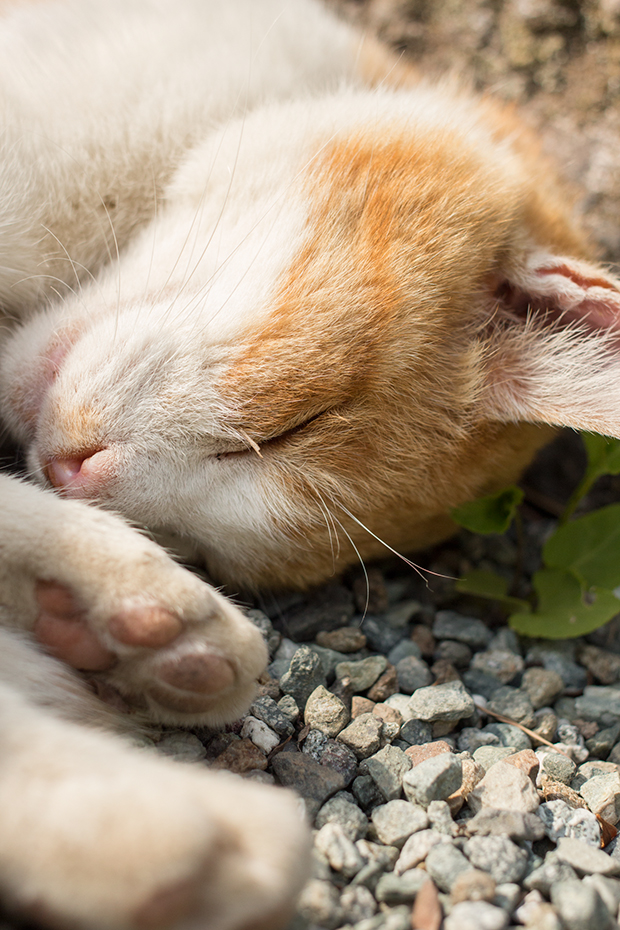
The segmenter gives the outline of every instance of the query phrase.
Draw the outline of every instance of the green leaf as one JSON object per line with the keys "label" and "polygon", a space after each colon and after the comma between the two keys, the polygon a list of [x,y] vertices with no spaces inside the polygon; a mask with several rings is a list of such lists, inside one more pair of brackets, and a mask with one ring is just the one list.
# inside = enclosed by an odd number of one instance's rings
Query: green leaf
{"label": "green leaf", "polygon": [[607,437],[592,433],[583,433],[582,437],[588,456],[588,465],[586,473],[594,473],[597,477],[604,474],[620,474],[620,440]]}
{"label": "green leaf", "polygon": [[584,590],[578,579],[572,572],[555,569],[544,569],[534,574],[533,583],[538,595],[538,606],[536,611],[531,613],[516,613],[510,618],[509,625],[519,633],[527,636],[554,639],[570,638],[584,635],[598,628],[620,612],[620,602],[610,590],[594,587]]}
{"label": "green leaf", "polygon": [[490,571],[474,570],[456,582],[456,588],[459,592],[500,601],[512,610],[529,610],[528,602],[507,595],[508,583],[502,576]]}
{"label": "green leaf", "polygon": [[516,511],[523,498],[523,493],[520,488],[513,485],[494,494],[461,505],[451,510],[451,517],[456,523],[473,532],[484,534],[501,534],[507,530],[515,516]]}
{"label": "green leaf", "polygon": [[620,440],[607,437],[593,433],[582,433],[581,435],[588,457],[588,461],[584,475],[568,501],[565,511],[562,517],[562,524],[566,523],[582,499],[590,490],[598,478],[606,474],[620,474]]}
{"label": "green leaf", "polygon": [[558,529],[545,545],[543,551],[544,562],[548,567],[573,572],[586,587],[597,586],[611,590],[620,586],[620,504],[612,504],[574,520]]}

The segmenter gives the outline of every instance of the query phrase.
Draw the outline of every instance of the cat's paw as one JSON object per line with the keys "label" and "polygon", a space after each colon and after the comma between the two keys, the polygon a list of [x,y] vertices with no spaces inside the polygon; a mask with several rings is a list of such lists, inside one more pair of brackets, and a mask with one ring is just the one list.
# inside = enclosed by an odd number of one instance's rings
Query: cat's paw
{"label": "cat's paw", "polygon": [[65,500],[35,487],[0,475],[0,504],[4,515],[0,525],[0,585],[3,615],[8,625],[31,632],[48,652],[75,668],[88,672],[101,692],[143,711],[150,718],[161,722],[219,724],[233,721],[246,710],[254,694],[256,681],[268,659],[261,634],[230,601],[173,561],[162,548],[116,516],[80,502]]}
{"label": "cat's paw", "polygon": [[132,552],[113,557],[109,552],[106,563],[83,579],[75,575],[71,583],[42,577],[36,583],[37,618],[33,630],[36,640],[51,654],[75,668],[88,673],[90,681],[101,696],[121,709],[133,708],[158,721],[220,725],[238,718],[247,708],[268,657],[261,635],[234,605],[188,571],[177,565],[157,546],[125,527],[132,537]]}
{"label": "cat's paw", "polygon": [[9,696],[7,703],[0,688],[0,711],[12,733],[13,752],[0,773],[0,881],[5,905],[43,926],[119,930],[276,930],[286,924],[307,869],[308,837],[296,800],[285,790],[258,785],[227,773],[211,772],[199,765],[173,763],[153,753],[124,746],[117,738],[62,722]]}

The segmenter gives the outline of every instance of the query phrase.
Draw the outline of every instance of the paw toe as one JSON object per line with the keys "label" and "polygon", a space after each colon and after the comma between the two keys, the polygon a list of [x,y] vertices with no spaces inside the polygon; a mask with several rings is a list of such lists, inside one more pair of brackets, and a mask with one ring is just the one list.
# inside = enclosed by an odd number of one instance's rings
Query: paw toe
{"label": "paw toe", "polygon": [[166,684],[178,690],[204,695],[211,695],[219,693],[231,687],[235,681],[235,672],[230,662],[222,656],[207,652],[186,654],[177,658],[172,658],[160,666],[157,673],[158,678]]}
{"label": "paw toe", "polygon": [[81,610],[70,590],[63,586],[52,582],[38,582],[36,595],[40,610],[39,616],[33,630],[35,637],[48,653],[77,669],[92,671],[102,671],[111,668],[116,662],[116,656],[101,643],[85,622],[85,612]]}
{"label": "paw toe", "polygon": [[120,611],[111,617],[108,626],[110,634],[118,641],[126,645],[157,648],[167,645],[182,632],[182,623],[179,617],[167,609],[157,606],[136,606]]}

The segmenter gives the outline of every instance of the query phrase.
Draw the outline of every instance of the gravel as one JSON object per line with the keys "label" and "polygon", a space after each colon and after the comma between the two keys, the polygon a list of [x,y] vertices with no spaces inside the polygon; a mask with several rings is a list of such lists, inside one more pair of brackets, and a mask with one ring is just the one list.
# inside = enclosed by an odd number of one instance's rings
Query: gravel
{"label": "gravel", "polygon": [[[523,926],[530,930],[615,930],[620,902],[620,845],[612,836],[620,811],[620,669],[606,651],[585,639],[566,644],[520,642],[512,631],[453,607],[437,609],[443,599],[458,604],[455,593],[432,594],[402,571],[393,578],[374,568],[373,583],[386,592],[387,605],[369,620],[342,608],[351,602],[340,588],[330,628],[301,645],[290,638],[290,626],[279,610],[256,610],[251,614],[271,650],[272,662],[246,717],[220,734],[171,730],[160,736],[160,750],[192,762],[231,769],[246,777],[283,784],[297,792],[314,831],[313,871],[289,930],[411,930],[412,920],[424,930],[491,930]],[[296,624],[305,616],[299,600],[294,605]],[[329,613],[326,597],[313,601]],[[305,637],[315,620],[309,614]]]}
{"label": "gravel", "polygon": [[[315,834],[313,875],[305,888],[290,930],[411,930],[412,924],[428,930],[490,930],[524,926],[529,930],[614,930],[620,903],[620,847],[611,837],[620,815],[620,727],[620,664],[608,659],[611,654],[586,639],[566,644],[520,642],[512,631],[453,607],[437,609],[443,600],[459,604],[454,593],[428,591],[402,571],[391,577],[374,568],[374,583],[388,600],[369,620],[342,608],[360,596],[337,587],[338,599],[328,630],[309,638],[314,615],[304,615],[300,601],[294,602],[296,624],[307,618],[304,645],[294,642],[283,610],[255,610],[252,616],[271,650],[270,678],[262,678],[258,695],[244,719],[221,734],[166,731],[159,740],[161,750],[194,763],[232,769],[245,777],[275,781],[298,792]],[[329,613],[326,597],[316,597],[315,604]]]}

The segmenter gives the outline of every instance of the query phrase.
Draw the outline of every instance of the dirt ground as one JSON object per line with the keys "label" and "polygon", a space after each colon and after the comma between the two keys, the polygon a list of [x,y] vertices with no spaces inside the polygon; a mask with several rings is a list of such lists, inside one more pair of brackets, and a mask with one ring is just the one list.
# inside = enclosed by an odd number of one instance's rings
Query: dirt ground
{"label": "dirt ground", "polygon": [[526,119],[541,132],[547,150],[560,163],[564,176],[579,187],[577,207],[599,248],[599,257],[614,264],[620,261],[620,0],[414,0],[328,0],[344,17],[361,25],[413,60],[430,76],[455,71],[480,91],[489,89],[502,98],[516,103]]}

